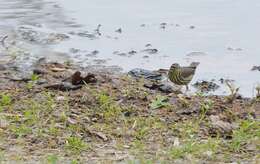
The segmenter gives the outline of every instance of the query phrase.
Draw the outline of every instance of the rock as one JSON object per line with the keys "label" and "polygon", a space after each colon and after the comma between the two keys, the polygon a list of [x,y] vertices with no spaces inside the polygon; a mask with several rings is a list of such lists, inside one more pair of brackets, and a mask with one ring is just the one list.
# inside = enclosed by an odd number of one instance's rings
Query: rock
{"label": "rock", "polygon": [[133,55],[137,53],[137,51],[131,50],[133,51],[129,51],[128,54]]}
{"label": "rock", "polygon": [[33,70],[33,74],[39,75],[47,73],[46,72],[46,71],[40,68],[36,68]]}
{"label": "rock", "polygon": [[206,56],[207,54],[203,52],[192,52],[186,55],[187,56],[191,56],[189,57],[196,56]]}
{"label": "rock", "polygon": [[125,53],[119,53],[116,55],[123,56],[127,56],[127,54]]}
{"label": "rock", "polygon": [[81,76],[81,72],[77,71],[71,76],[71,83],[74,85],[76,85],[88,83],[96,83],[97,81],[97,80],[94,74],[88,73],[87,76],[83,77]]}
{"label": "rock", "polygon": [[35,27],[27,25],[28,26],[22,26],[18,28],[17,32],[20,38],[27,41],[39,44],[51,44],[58,43],[65,40],[69,39],[69,36],[65,34],[57,33],[49,33],[45,31],[44,31],[40,28],[39,27]]}
{"label": "rock", "polygon": [[0,118],[0,128],[2,129],[6,129],[9,125],[9,123],[6,119]]}
{"label": "rock", "polygon": [[160,91],[164,93],[177,93],[177,89],[172,86],[172,85],[165,83],[147,83],[143,85],[145,86],[143,87],[145,87],[152,90],[156,90]]}
{"label": "rock", "polygon": [[82,81],[81,72],[77,71],[71,76],[71,82],[73,85],[77,85],[82,83]]}
{"label": "rock", "polygon": [[120,28],[115,31],[115,32],[120,33],[122,33],[122,29]]}
{"label": "rock", "polygon": [[158,88],[162,85],[160,84],[153,83],[151,84],[144,84],[144,88],[145,87],[149,89],[154,90],[160,89]]}
{"label": "rock", "polygon": [[12,81],[18,81],[27,82],[31,80],[31,78],[29,77],[23,77],[13,75],[13,76],[8,78]]}
{"label": "rock", "polygon": [[145,45],[145,47],[151,47],[152,45],[148,43],[148,44]]}
{"label": "rock", "polygon": [[208,92],[217,90],[220,86],[217,84],[211,81],[209,82],[210,81],[201,80],[203,81],[198,81],[194,84],[193,85],[194,87],[202,92]]}
{"label": "rock", "polygon": [[252,71],[260,71],[260,66],[253,66],[251,70]]}
{"label": "rock", "polygon": [[162,75],[159,73],[143,69],[139,68],[136,68],[132,70],[127,73],[133,77],[138,78],[143,78],[151,80],[162,80]]}
{"label": "rock", "polygon": [[88,73],[87,76],[84,77],[83,80],[85,83],[96,83],[97,81],[97,80],[94,74],[90,73]]}
{"label": "rock", "polygon": [[0,64],[0,71],[2,71],[6,70],[6,66],[4,64]]}
{"label": "rock", "polygon": [[174,91],[173,87],[171,85],[163,84],[159,87],[159,91],[163,92],[164,93],[173,93]]}
{"label": "rock", "polygon": [[70,47],[69,52],[74,54],[80,52],[80,49],[72,48],[71,49]]}
{"label": "rock", "polygon": [[236,126],[228,122],[222,121],[219,116],[215,115],[212,115],[208,118],[210,118],[212,129],[214,132],[222,134],[227,135],[231,134],[233,129],[237,128]]}
{"label": "rock", "polygon": [[142,51],[145,52],[146,52],[150,54],[154,54],[158,53],[158,49],[149,48]]}
{"label": "rock", "polygon": [[65,101],[67,99],[63,96],[57,96],[56,99],[58,101]]}
{"label": "rock", "polygon": [[76,90],[81,88],[83,86],[81,85],[72,85],[71,83],[67,82],[60,82],[62,83],[57,83],[45,86],[46,89],[50,89],[63,91]]}
{"label": "rock", "polygon": [[77,124],[77,121],[75,119],[68,117],[67,121],[69,122],[67,123],[74,124],[72,125]]}
{"label": "rock", "polygon": [[45,84],[49,82],[45,79],[40,79],[38,80],[37,80],[36,84],[39,85]]}

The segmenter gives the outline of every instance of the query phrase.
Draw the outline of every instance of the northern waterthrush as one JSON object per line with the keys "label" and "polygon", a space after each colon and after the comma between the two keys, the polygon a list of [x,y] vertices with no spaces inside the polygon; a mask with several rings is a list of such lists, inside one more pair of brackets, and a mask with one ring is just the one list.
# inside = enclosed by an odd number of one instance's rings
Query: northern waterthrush
{"label": "northern waterthrush", "polygon": [[182,67],[177,63],[172,64],[168,73],[168,77],[170,80],[172,82],[177,85],[184,85],[186,86],[186,90],[188,90],[188,85],[192,79],[195,73],[196,69],[199,64],[199,62],[193,62],[188,66]]}

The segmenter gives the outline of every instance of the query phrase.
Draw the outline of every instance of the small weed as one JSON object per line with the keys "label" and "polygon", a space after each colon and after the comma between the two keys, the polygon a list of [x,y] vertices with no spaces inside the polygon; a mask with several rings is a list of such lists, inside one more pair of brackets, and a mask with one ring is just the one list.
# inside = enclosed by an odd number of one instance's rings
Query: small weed
{"label": "small weed", "polygon": [[204,154],[202,153],[208,152],[212,152],[210,153],[215,154],[217,151],[219,147],[219,141],[211,138],[204,142],[199,142],[191,140],[188,141],[183,144],[183,145],[171,148],[169,152],[170,156],[174,159],[184,158],[186,155],[191,154],[195,156],[201,157],[200,156]]}
{"label": "small weed", "polygon": [[259,100],[260,98],[260,84],[257,84],[256,88],[255,86],[256,94],[256,99]]}
{"label": "small weed", "polygon": [[212,109],[212,108],[214,104],[215,103],[211,100],[205,100],[201,103],[200,104],[200,109],[201,111],[199,123],[200,122],[206,117],[207,112],[211,109]]}
{"label": "small weed", "polygon": [[185,155],[192,153],[197,150],[198,146],[197,148],[197,143],[193,142],[189,142],[181,146],[175,147],[172,148],[169,152],[169,153],[171,157],[171,158],[176,159],[182,158],[186,156]]}
{"label": "small weed", "polygon": [[164,96],[159,95],[155,97],[157,98],[151,102],[150,106],[152,109],[156,109],[169,106],[170,104],[166,101],[168,101],[168,98]]}
{"label": "small weed", "polygon": [[256,137],[259,139],[260,135],[260,126],[259,122],[247,120],[245,120],[241,122],[239,129],[238,129],[233,132],[231,144],[230,142],[229,146],[230,150],[235,152],[239,152],[243,151],[245,145],[250,142],[250,140]]}
{"label": "small weed", "polygon": [[230,92],[230,95],[226,97],[227,101],[230,103],[232,103],[236,98],[238,94],[239,88],[234,85],[234,84],[229,81],[225,81],[225,83]]}
{"label": "small weed", "polygon": [[7,94],[0,94],[1,99],[0,100],[0,106],[7,106],[11,104],[12,100],[11,96]]}
{"label": "small weed", "polygon": [[78,160],[73,159],[70,163],[71,164],[79,164]]}
{"label": "small weed", "polygon": [[118,116],[122,113],[122,109],[117,105],[115,101],[113,101],[113,99],[104,92],[102,92],[97,94],[97,99],[100,106],[99,105],[99,109],[102,111],[98,111],[102,113],[104,120],[109,121],[111,121],[117,118],[118,118]]}
{"label": "small weed", "polygon": [[47,163],[50,164],[57,164],[58,160],[58,157],[55,155],[48,155],[47,158]]}
{"label": "small weed", "polygon": [[67,137],[66,144],[66,148],[71,151],[75,153],[79,153],[88,149],[89,147],[84,141],[77,137],[69,137],[68,139]]}
{"label": "small weed", "polygon": [[15,125],[11,127],[11,129],[16,136],[18,136],[18,138],[25,136],[31,133],[32,133],[32,129],[31,128],[26,126],[27,125],[22,124],[19,126]]}
{"label": "small weed", "polygon": [[173,128],[174,133],[177,133],[178,134],[180,138],[192,139],[196,138],[200,127],[199,128],[199,124],[198,121],[194,120],[186,120],[188,121],[173,124],[172,130]]}
{"label": "small weed", "polygon": [[[134,151],[142,152],[143,150],[144,152],[145,146],[145,145],[142,141],[138,140],[134,140],[132,143],[132,145],[134,149]],[[138,152],[134,152],[136,153]]]}
{"label": "small weed", "polygon": [[29,90],[31,90],[34,86],[36,83],[38,79],[39,81],[39,76],[35,74],[32,74],[31,77],[31,81],[30,81],[26,84],[26,88]]}
{"label": "small weed", "polygon": [[31,81],[35,82],[35,81],[39,80],[39,76],[36,74],[32,74],[31,77]]}

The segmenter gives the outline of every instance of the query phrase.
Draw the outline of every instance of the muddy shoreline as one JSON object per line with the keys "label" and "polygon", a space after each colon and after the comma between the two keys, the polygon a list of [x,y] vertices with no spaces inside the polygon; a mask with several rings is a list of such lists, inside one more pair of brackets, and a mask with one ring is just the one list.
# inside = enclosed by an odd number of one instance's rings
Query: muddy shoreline
{"label": "muddy shoreline", "polygon": [[84,69],[65,63],[47,62],[42,59],[38,63],[32,74],[22,77],[9,70],[1,70],[0,85],[0,123],[1,138],[0,142],[1,154],[0,160],[4,162],[33,162],[37,163],[55,161],[67,163],[71,161],[82,163],[88,162],[97,163],[108,161],[112,163],[142,162],[173,162],[180,163],[187,162],[204,163],[232,162],[253,163],[259,160],[258,152],[259,140],[259,111],[260,107],[259,98],[247,99],[238,95],[218,96],[207,96],[201,93],[189,96],[166,88],[162,89],[159,81],[142,77],[134,77],[129,74],[108,72],[103,70]]}

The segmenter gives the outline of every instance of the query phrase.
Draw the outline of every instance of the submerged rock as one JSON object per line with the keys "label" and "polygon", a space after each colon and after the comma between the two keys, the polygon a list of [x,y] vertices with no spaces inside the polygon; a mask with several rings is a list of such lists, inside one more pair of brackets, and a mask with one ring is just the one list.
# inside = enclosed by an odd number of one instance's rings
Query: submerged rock
{"label": "submerged rock", "polygon": [[147,52],[149,54],[154,54],[158,53],[158,49],[153,48],[149,48],[144,50],[143,51],[143,52]]}
{"label": "submerged rock", "polygon": [[251,70],[252,71],[260,71],[260,66],[253,66]]}
{"label": "submerged rock", "polygon": [[22,26],[18,28],[16,32],[20,38],[29,42],[31,42],[39,44],[53,44],[58,43],[65,40],[69,39],[69,36],[65,34],[59,33],[48,32],[47,30],[36,27],[30,26]]}
{"label": "submerged rock", "polygon": [[218,89],[219,89],[220,86],[217,84],[211,81],[207,81],[203,80],[202,81],[198,81],[194,84],[193,85],[194,87],[202,92],[207,92],[214,91]]}
{"label": "submerged rock", "polygon": [[152,71],[139,68],[136,68],[132,70],[127,73],[133,77],[138,78],[143,78],[151,80],[162,80],[162,75],[160,73]]}

